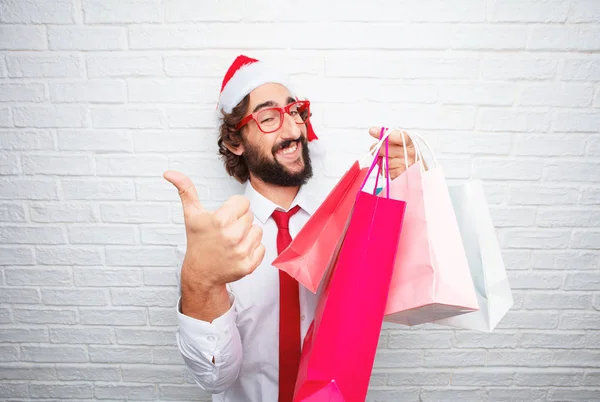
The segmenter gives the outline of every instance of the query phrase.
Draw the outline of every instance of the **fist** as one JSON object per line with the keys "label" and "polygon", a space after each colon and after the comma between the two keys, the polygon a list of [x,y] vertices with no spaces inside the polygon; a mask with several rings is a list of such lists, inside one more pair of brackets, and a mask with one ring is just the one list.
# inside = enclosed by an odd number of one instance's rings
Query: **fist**
{"label": "fist", "polygon": [[186,280],[188,285],[200,287],[208,287],[233,282],[253,272],[260,264],[264,258],[265,248],[261,243],[262,237],[262,229],[253,224],[254,217],[250,209],[250,203],[248,199],[242,196],[234,196],[229,199],[215,212],[211,212],[204,209],[199,200],[195,186],[189,178],[183,174],[175,171],[166,171],[163,177],[177,188],[182,203],[186,234],[187,248],[182,268],[182,281]]}
{"label": "fist", "polygon": [[[415,163],[415,156],[416,154],[414,144],[407,134],[405,133],[403,142],[402,136],[400,130],[393,130],[390,134],[388,138],[389,175],[391,180],[392,180],[401,175],[406,170],[407,166],[410,166]],[[378,140],[380,139],[381,127],[371,127],[369,130],[369,134]],[[385,146],[381,146],[379,153],[380,156],[385,157]],[[406,158],[405,158],[405,150],[406,152]],[[370,148],[372,149],[374,145]]]}

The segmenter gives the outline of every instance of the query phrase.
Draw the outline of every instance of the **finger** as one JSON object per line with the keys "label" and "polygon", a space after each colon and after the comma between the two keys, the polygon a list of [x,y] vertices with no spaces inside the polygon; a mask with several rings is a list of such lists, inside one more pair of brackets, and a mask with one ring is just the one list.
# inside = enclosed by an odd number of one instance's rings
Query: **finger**
{"label": "finger", "polygon": [[247,213],[250,207],[250,201],[245,197],[240,195],[236,195],[231,197],[214,213],[214,217],[217,223],[221,227],[225,227],[235,222],[245,214]]}
{"label": "finger", "polygon": [[382,127],[374,127],[376,126],[369,128],[369,134],[373,137],[379,140],[381,137],[381,131]]}
{"label": "finger", "polygon": [[258,267],[262,262],[264,258],[266,250],[265,246],[261,243],[259,243],[257,247],[254,250],[252,254],[251,259],[252,265],[254,265],[254,268]]}
{"label": "finger", "polygon": [[238,246],[240,250],[241,250],[250,257],[256,247],[260,244],[262,240],[263,232],[261,228],[256,225],[252,225],[246,237],[242,240]]}
{"label": "finger", "polygon": [[177,171],[168,170],[163,173],[163,178],[173,184],[177,189],[184,209],[191,207],[197,207],[200,211],[204,210],[200,202],[196,188],[190,178],[183,174]]}
{"label": "finger", "polygon": [[405,132],[404,133],[404,143],[403,141],[402,137],[402,132],[399,130],[393,130],[388,137],[390,145],[395,144],[393,145],[398,145],[402,146],[404,144],[408,147],[413,145],[413,143],[409,135]]}
{"label": "finger", "polygon": [[230,240],[232,245],[237,245],[244,241],[247,236],[249,231],[251,228],[254,221],[254,217],[253,212],[249,211],[241,217],[236,221],[229,225],[225,227],[223,234],[226,238]]}
{"label": "finger", "polygon": [[[394,144],[395,145],[390,144],[388,148],[388,158],[402,157],[402,159],[405,155],[405,149],[402,145]],[[415,154],[415,149],[413,145],[411,145],[406,147],[406,153],[410,160]],[[379,152],[379,156],[385,156],[386,151],[384,146]]]}

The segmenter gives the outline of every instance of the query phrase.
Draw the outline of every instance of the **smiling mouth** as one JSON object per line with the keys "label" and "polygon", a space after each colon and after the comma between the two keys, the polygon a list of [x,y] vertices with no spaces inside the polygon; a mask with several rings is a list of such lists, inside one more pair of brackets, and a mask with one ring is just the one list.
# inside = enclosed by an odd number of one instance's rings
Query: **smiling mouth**
{"label": "smiling mouth", "polygon": [[300,141],[299,139],[297,140],[288,140],[281,144],[280,148],[278,149],[277,154],[286,155],[290,154],[296,151],[298,147]]}

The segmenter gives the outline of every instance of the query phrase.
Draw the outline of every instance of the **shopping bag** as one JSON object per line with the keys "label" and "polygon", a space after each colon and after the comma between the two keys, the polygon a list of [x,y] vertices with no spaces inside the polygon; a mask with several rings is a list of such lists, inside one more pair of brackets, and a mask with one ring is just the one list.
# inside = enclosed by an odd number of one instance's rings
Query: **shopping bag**
{"label": "shopping bag", "polygon": [[287,273],[312,292],[316,293],[320,283],[334,253],[336,246],[341,238],[351,213],[359,189],[366,176],[373,157],[372,151],[355,162],[340,180],[324,201],[306,223],[285,250],[277,256],[272,265]]}
{"label": "shopping bag", "polygon": [[[360,191],[357,195],[355,204],[344,236],[337,246],[319,297],[314,319],[304,340],[294,397],[294,401],[308,401],[315,402],[332,401],[361,402],[365,400],[380,333],[405,207],[404,202]],[[368,174],[360,187],[364,189]],[[376,158],[368,172],[374,169]]]}
{"label": "shopping bag", "polygon": [[489,332],[493,330],[512,306],[514,302],[502,256],[491,217],[485,197],[482,182],[478,180],[471,180],[465,183],[449,186],[449,191],[459,227],[480,309],[479,311],[435,321],[435,323],[454,327]]}
{"label": "shopping bag", "polygon": [[[414,144],[416,152],[416,162],[390,184],[391,198],[406,201],[407,205],[403,230],[400,238],[386,311],[385,321],[408,325],[415,325],[476,311],[478,307],[476,295],[462,241],[443,172],[430,148],[435,163],[426,170],[419,142],[429,145],[422,137],[401,131],[402,137],[409,135]],[[407,154],[404,161],[408,161]]]}

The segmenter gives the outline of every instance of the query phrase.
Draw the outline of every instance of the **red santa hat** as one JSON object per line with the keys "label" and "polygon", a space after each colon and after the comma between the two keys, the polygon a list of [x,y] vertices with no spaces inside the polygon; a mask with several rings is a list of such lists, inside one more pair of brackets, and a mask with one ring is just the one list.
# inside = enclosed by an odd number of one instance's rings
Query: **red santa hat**
{"label": "red santa hat", "polygon": [[[222,83],[218,104],[217,106],[219,119],[222,119],[222,112],[231,113],[234,107],[247,95],[252,91],[263,84],[272,83],[276,83],[284,85],[290,92],[293,97],[298,99],[292,90],[284,74],[279,70],[270,64],[243,55],[239,55],[233,62],[226,73]],[[307,139],[310,143],[318,139],[309,120],[306,124],[307,130]]]}

